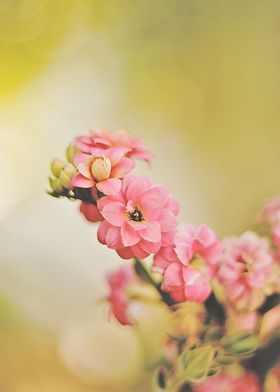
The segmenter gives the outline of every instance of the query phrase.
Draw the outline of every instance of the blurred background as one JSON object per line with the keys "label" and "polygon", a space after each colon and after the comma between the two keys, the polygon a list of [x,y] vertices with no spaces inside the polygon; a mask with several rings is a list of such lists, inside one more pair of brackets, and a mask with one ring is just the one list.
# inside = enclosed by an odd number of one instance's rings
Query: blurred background
{"label": "blurred background", "polygon": [[28,392],[137,390],[138,380],[142,392],[147,356],[133,331],[119,328],[115,323],[108,323],[107,310],[98,300],[106,295],[104,276],[108,270],[119,263],[117,255],[96,243],[96,227],[86,223],[78,213],[78,204],[50,198],[45,192],[48,186],[49,162],[53,157],[64,157],[64,149],[74,136],[96,127],[124,129],[143,138],[156,156],[152,170],[142,165],[137,171],[167,185],[182,206],[181,220],[196,224],[206,222],[222,236],[241,232],[251,225],[258,209],[264,200],[279,192],[280,98],[280,57],[279,34],[280,3],[275,0],[222,0],[206,1],[184,0],[117,0],[0,0],[0,263],[0,390],[4,392]]}

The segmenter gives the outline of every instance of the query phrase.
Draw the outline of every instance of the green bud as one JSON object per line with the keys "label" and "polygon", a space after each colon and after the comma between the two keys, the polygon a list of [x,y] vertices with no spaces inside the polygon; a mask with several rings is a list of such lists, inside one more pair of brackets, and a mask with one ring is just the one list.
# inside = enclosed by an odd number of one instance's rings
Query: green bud
{"label": "green bud", "polygon": [[49,183],[52,189],[55,193],[59,194],[63,193],[64,189],[59,179],[55,177],[56,178],[50,178],[49,176]]}
{"label": "green bud", "polygon": [[204,337],[205,341],[210,342],[216,341],[221,339],[220,338],[223,336],[223,332],[221,328],[217,326],[210,326],[206,331],[204,335]]}
{"label": "green bud", "polygon": [[244,333],[236,335],[226,338],[221,342],[226,352],[233,355],[244,356],[246,356],[252,354],[259,346],[259,339],[257,335],[251,334],[247,334]]}
{"label": "green bud", "polygon": [[183,353],[179,359],[179,367],[178,371],[180,380],[182,378],[186,382],[190,382],[194,383],[202,381],[207,375],[213,367],[216,351],[212,346],[203,346],[205,347],[196,348],[190,351]]}
{"label": "green bud", "polygon": [[73,160],[74,156],[80,152],[80,149],[76,146],[74,144],[70,144],[67,148],[66,153],[66,157],[68,161],[68,162],[73,163]]}
{"label": "green bud", "polygon": [[236,360],[234,356],[233,355],[223,354],[218,354],[218,355],[215,360],[216,363],[220,365],[225,366],[233,364]]}
{"label": "green bud", "polygon": [[66,165],[67,164],[63,161],[59,159],[54,159],[51,163],[51,170],[52,174],[56,177],[60,177],[59,176],[61,172],[64,168]]}
{"label": "green bud", "polygon": [[75,166],[71,163],[68,163],[63,170],[71,179],[77,174],[77,170]]}

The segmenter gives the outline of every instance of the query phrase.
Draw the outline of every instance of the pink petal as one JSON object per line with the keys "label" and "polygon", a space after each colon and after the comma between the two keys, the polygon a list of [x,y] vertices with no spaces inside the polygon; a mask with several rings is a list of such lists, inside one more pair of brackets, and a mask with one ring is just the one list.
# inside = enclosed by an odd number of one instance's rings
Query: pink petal
{"label": "pink petal", "polygon": [[83,176],[84,175],[78,174],[71,180],[71,183],[72,187],[89,188],[95,185],[95,183],[93,179],[88,179]]}
{"label": "pink petal", "polygon": [[90,157],[90,155],[83,153],[79,153],[74,156],[74,162],[77,167],[80,164],[87,162]]}
{"label": "pink petal", "polygon": [[121,248],[116,250],[119,256],[124,259],[130,259],[134,258],[134,255],[131,249],[132,248]]}
{"label": "pink petal", "polygon": [[106,221],[102,221],[99,225],[97,233],[97,237],[99,242],[104,245],[106,245],[106,237],[108,229],[112,226]]}
{"label": "pink petal", "polygon": [[120,192],[121,188],[121,180],[119,179],[111,179],[113,178],[109,179],[99,182],[96,186],[98,189],[100,191],[106,195],[116,195]]}
{"label": "pink petal", "polygon": [[122,247],[122,241],[121,237],[120,228],[119,227],[115,227],[111,226],[107,231],[106,236],[106,243],[109,248],[116,249]]}
{"label": "pink petal", "polygon": [[110,149],[106,151],[106,156],[111,160],[112,166],[114,166],[123,158],[124,154],[123,150],[120,148],[121,149],[115,148],[110,148]]}
{"label": "pink petal", "polygon": [[127,200],[131,200],[135,202],[139,202],[141,199],[142,193],[145,192],[146,189],[148,185],[147,180],[145,177],[136,177],[135,180],[130,183],[127,188],[126,192],[126,196]]}
{"label": "pink petal", "polygon": [[159,242],[161,239],[161,229],[160,224],[156,221],[152,222],[149,222],[146,227],[145,229],[139,231],[140,236],[145,240],[152,242]]}
{"label": "pink petal", "polygon": [[182,268],[179,263],[171,263],[167,268],[165,272],[163,285],[164,289],[170,290],[170,291],[179,289],[184,287],[184,283],[182,271]]}
{"label": "pink petal", "polygon": [[126,247],[132,246],[138,243],[140,239],[140,237],[138,233],[127,223],[129,222],[124,222],[121,228],[121,234],[123,245]]}
{"label": "pink petal", "polygon": [[167,210],[162,210],[160,213],[159,217],[157,219],[159,222],[161,226],[161,231],[165,232],[174,230],[174,229],[176,226],[177,220],[175,215],[171,212]]}
{"label": "pink petal", "polygon": [[77,168],[80,173],[85,177],[92,180],[93,178],[91,171],[90,173],[90,168],[88,164],[84,163],[81,163],[77,165]]}
{"label": "pink petal", "polygon": [[121,227],[125,219],[125,208],[123,204],[117,202],[106,205],[102,210],[101,213],[104,218],[110,223],[114,226]]}
{"label": "pink petal", "polygon": [[150,254],[154,254],[158,252],[160,248],[161,244],[161,242],[151,242],[143,240],[142,239],[139,243],[139,246],[146,252]]}
{"label": "pink petal", "polygon": [[116,178],[121,178],[125,176],[127,174],[134,168],[135,164],[131,159],[124,157],[114,166],[113,167],[111,171],[111,177]]}
{"label": "pink petal", "polygon": [[101,215],[99,210],[95,205],[87,203],[82,202],[80,206],[80,211],[85,217],[89,222],[95,222],[102,221],[103,219],[102,215]]}
{"label": "pink petal", "polygon": [[147,257],[149,254],[149,253],[143,250],[139,244],[137,244],[133,246],[132,245],[131,249],[135,257],[140,258],[138,259],[143,259]]}

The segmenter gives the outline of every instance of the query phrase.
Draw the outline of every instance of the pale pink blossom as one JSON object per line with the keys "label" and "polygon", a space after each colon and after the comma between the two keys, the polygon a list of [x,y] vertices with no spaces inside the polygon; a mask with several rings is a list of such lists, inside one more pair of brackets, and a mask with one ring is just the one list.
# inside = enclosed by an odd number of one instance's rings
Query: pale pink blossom
{"label": "pale pink blossom", "polygon": [[133,321],[130,315],[128,310],[129,306],[129,298],[127,292],[128,288],[133,281],[137,279],[131,265],[125,264],[115,271],[108,274],[107,279],[108,285],[109,283],[110,292],[107,298],[110,304],[111,311],[114,316],[121,324],[126,325],[132,325]]}
{"label": "pale pink blossom", "polygon": [[95,154],[103,154],[104,150],[114,147],[121,151],[128,157],[134,159],[136,158],[144,160],[150,163],[153,156],[147,149],[145,143],[139,138],[134,137],[130,137],[126,131],[122,130],[117,131],[113,131],[105,129],[98,129],[91,132],[87,135],[76,137],[74,144],[79,148],[82,153],[85,153],[90,155]]}
{"label": "pale pink blossom", "polygon": [[162,271],[164,275],[162,289],[170,294],[173,299],[178,302],[188,300],[201,303],[205,301],[211,293],[211,280],[216,274],[222,250],[222,246],[214,231],[204,224],[196,228],[191,225],[183,225],[180,229],[174,236],[174,243],[167,246],[163,246],[155,256],[153,265],[155,269]]}
{"label": "pale pink blossom", "polygon": [[81,202],[80,207],[80,211],[88,221],[93,223],[102,221],[104,219],[100,213],[100,212],[97,206],[93,204],[89,203]]}
{"label": "pale pink blossom", "polygon": [[176,224],[179,207],[177,202],[172,198],[167,190],[162,185],[152,185],[146,177],[126,176],[123,180],[121,189],[119,195],[102,197],[98,202],[98,207],[105,220],[100,223],[98,231],[98,238],[101,243],[106,245],[110,248],[115,249],[120,256],[125,259],[129,259],[135,257],[141,259],[146,257],[150,254],[158,252],[161,246],[169,242]]}
{"label": "pale pink blossom", "polygon": [[254,232],[247,231],[239,237],[230,237],[224,240],[224,244],[225,250],[219,273],[219,278],[223,286],[227,298],[234,307],[241,309],[253,310],[258,308],[264,301],[266,288],[269,283],[274,265],[274,259],[268,243],[265,239],[260,237]]}
{"label": "pale pink blossom", "polygon": [[194,388],[194,392],[238,392],[236,391],[245,392],[261,392],[261,388],[257,376],[253,373],[249,373],[238,377],[228,374],[224,374],[208,378],[207,380],[200,385]]}
{"label": "pale pink blossom", "polygon": [[135,165],[133,161],[129,158],[124,156],[124,154],[121,150],[114,148],[109,148],[111,149],[104,150],[102,155],[95,154],[89,155],[82,153],[75,155],[74,162],[79,173],[73,178],[71,183],[73,187],[88,188],[96,187],[101,192],[107,195],[117,194],[120,190],[121,186],[121,179],[133,169]]}
{"label": "pale pink blossom", "polygon": [[266,202],[258,216],[258,221],[263,224],[273,227],[279,223],[280,223],[280,196],[276,196]]}

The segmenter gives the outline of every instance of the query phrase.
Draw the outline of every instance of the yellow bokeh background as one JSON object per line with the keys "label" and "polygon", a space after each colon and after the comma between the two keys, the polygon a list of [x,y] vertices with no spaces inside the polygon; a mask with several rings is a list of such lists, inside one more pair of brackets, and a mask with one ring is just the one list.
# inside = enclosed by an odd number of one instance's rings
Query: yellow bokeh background
{"label": "yellow bokeh background", "polygon": [[[178,0],[135,1],[121,0],[0,0],[0,226],[1,261],[0,345],[2,374],[0,388],[8,392],[109,390],[101,371],[91,381],[72,371],[69,351],[59,354],[60,337],[82,320],[101,322],[109,329],[105,314],[100,315],[96,301],[107,293],[103,274],[120,262],[114,253],[98,245],[95,238],[96,228],[85,223],[78,214],[76,204],[52,199],[45,194],[50,159],[63,156],[65,147],[75,135],[95,127],[124,128],[145,140],[156,157],[151,170],[142,165],[138,171],[167,186],[181,203],[182,209],[180,220],[197,224],[204,222],[216,229],[220,236],[242,232],[253,223],[254,216],[264,200],[279,193],[280,97],[279,3],[273,0],[263,1],[220,0],[210,1]],[[110,343],[109,347],[124,358],[129,354],[134,367],[120,368],[118,377],[110,373],[109,363],[103,363],[113,391],[122,380],[144,378],[143,355],[134,335],[123,338],[125,350]],[[103,336],[104,342],[113,340],[112,335],[122,333],[114,323],[114,330]],[[120,390],[136,390],[136,386],[123,386]]]}

